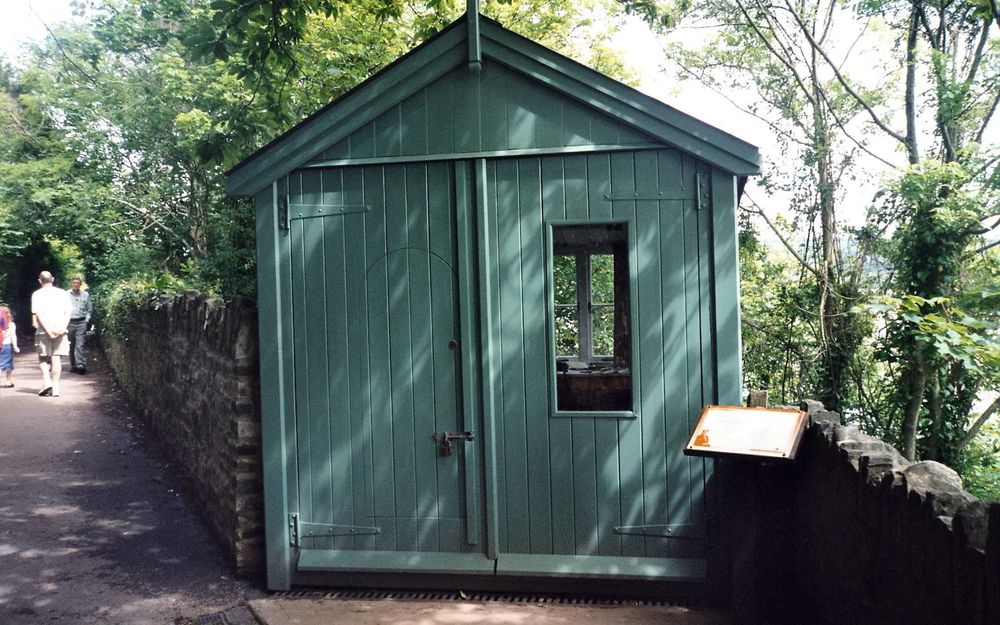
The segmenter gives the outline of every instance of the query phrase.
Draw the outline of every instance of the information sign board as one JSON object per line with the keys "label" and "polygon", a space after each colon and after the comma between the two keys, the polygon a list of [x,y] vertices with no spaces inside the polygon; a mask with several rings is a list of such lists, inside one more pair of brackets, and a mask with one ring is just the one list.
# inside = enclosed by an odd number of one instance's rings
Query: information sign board
{"label": "information sign board", "polygon": [[806,423],[806,413],[795,409],[738,407],[709,405],[705,407],[684,451],[685,455],[708,456],[752,456],[790,460],[794,458]]}

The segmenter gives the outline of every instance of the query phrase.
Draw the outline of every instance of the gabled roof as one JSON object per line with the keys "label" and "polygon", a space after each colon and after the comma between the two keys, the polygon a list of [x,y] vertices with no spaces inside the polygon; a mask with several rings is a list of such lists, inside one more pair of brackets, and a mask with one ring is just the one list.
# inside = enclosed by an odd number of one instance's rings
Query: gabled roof
{"label": "gabled roof", "polygon": [[[498,63],[541,84],[703,161],[741,177],[759,173],[759,155],[756,147],[508,30],[493,20],[480,16],[480,41],[483,63]],[[426,42],[290,129],[227,172],[227,192],[232,195],[252,195],[275,180],[304,165],[323,151],[409,96],[455,69],[468,63],[468,28],[462,27],[468,19],[464,16]]]}

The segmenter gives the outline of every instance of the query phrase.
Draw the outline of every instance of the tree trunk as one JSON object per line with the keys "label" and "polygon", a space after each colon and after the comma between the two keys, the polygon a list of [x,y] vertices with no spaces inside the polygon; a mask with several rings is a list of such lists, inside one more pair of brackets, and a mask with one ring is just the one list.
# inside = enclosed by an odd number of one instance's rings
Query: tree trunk
{"label": "tree trunk", "polygon": [[928,401],[928,409],[931,420],[931,428],[928,440],[925,459],[941,462],[942,458],[941,448],[943,423],[940,374],[936,371],[929,375],[930,387]]}
{"label": "tree trunk", "polygon": [[908,34],[906,52],[906,60],[907,66],[906,70],[905,93],[906,143],[909,164],[917,164],[920,158],[918,149],[916,123],[917,117],[915,91],[916,87],[917,47],[919,28],[919,13],[915,6],[912,11]]}
{"label": "tree trunk", "polygon": [[924,396],[927,378],[926,364],[923,355],[917,350],[917,346],[911,340],[911,347],[914,351],[912,360],[906,364],[906,368],[904,374],[905,386],[908,396],[901,426],[901,437],[902,455],[907,459],[913,461],[916,457],[916,444],[918,420]]}

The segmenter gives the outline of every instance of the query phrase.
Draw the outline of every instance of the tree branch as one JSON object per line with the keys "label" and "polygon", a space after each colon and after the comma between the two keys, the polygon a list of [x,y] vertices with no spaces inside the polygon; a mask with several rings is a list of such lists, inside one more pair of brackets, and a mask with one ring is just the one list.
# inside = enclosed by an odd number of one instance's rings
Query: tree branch
{"label": "tree branch", "polygon": [[988,422],[990,418],[1000,410],[1000,397],[997,397],[985,411],[980,416],[974,423],[962,438],[957,447],[957,452],[961,453],[975,438],[983,426]]}
{"label": "tree branch", "polygon": [[753,205],[753,208],[748,207],[743,209],[750,213],[758,215],[763,218],[768,226],[774,233],[785,247],[796,259],[800,265],[814,275],[818,279],[822,279],[819,271],[810,264],[798,253],[787,239],[782,234],[775,225],[758,205],[751,198],[750,200]]}
{"label": "tree branch", "polygon": [[814,40],[808,29],[788,0],[784,1],[793,18],[798,25],[800,30],[810,44],[823,59],[833,72],[838,81],[844,88],[868,113],[873,122],[884,132],[905,146],[907,142],[906,138],[886,125],[872,108],[869,103],[856,92],[827,54],[825,50]]}

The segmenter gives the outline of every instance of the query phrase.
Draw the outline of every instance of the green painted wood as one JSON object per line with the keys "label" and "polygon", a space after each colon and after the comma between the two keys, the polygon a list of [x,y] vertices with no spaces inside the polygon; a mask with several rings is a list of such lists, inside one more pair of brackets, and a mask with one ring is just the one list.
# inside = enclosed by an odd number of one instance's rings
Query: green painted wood
{"label": "green painted wood", "polygon": [[311,550],[404,551],[411,552],[476,551],[475,543],[462,542],[466,514],[463,448],[448,458],[440,457],[432,433],[461,431],[458,344],[458,317],[454,183],[448,163],[401,166],[313,170],[290,176],[289,198],[300,204],[340,201],[361,202],[371,207],[365,212],[293,220],[289,237],[294,369],[296,373],[294,471],[298,481],[297,511],[303,522],[379,527],[374,535],[306,538],[303,545]]}
{"label": "green painted wood", "polygon": [[[686,324],[688,414],[695,413],[708,403],[712,403],[712,389],[710,379],[712,375],[712,356],[704,350],[710,347],[711,337],[706,323],[710,315],[710,304],[703,282],[711,277],[705,274],[706,248],[705,211],[697,209],[697,201],[684,201],[684,269],[687,320]],[[670,521],[680,523],[686,520],[683,516],[691,513],[691,485],[690,468],[692,463],[675,460],[670,468],[676,474],[688,469],[685,490],[672,489],[670,500]],[[677,541],[670,541],[670,555],[683,554],[700,545]],[[680,424],[674,427],[673,438],[682,446],[691,432],[686,426],[682,433]]]}
{"label": "green painted wood", "polygon": [[741,351],[739,314],[738,249],[736,214],[736,179],[731,175],[713,168],[711,175],[712,207],[712,254],[714,277],[715,321],[717,364],[717,384],[720,404],[741,405],[740,391],[742,380],[739,355]]}
{"label": "green painted wood", "polygon": [[635,129],[627,129],[616,119],[588,108],[568,97],[496,64],[487,64],[480,74],[471,74],[463,68],[455,69],[415,93],[318,155],[307,166],[349,165],[364,162],[409,162],[415,157],[434,159],[468,158],[480,154],[503,155],[510,151],[520,152],[551,151],[555,149],[623,146],[622,139],[628,139],[631,148],[662,146],[658,140]]}
{"label": "green painted wood", "polygon": [[[644,512],[648,495],[644,490],[643,477],[649,465],[655,466],[656,458],[648,458],[644,455],[643,442],[643,430],[647,422],[659,422],[655,416],[658,406],[642,405],[641,391],[647,388],[641,381],[646,375],[646,366],[632,366],[633,376],[633,409],[641,417],[639,421],[617,420],[619,448],[618,474],[620,499],[618,515],[624,525],[639,525],[644,523]],[[644,257],[635,253],[641,246],[641,240],[637,237],[642,230],[638,223],[639,203],[634,201],[616,201],[611,203],[611,218],[615,220],[626,220],[630,221],[629,238],[632,243],[629,253],[631,270],[630,275],[634,276],[634,284],[630,285],[632,328],[641,328],[639,308],[644,295],[639,278],[642,274],[637,259]],[[640,180],[636,161],[648,156],[645,152],[635,153],[613,153],[608,155],[610,162],[610,192],[613,196],[634,194],[643,184],[658,190],[655,180]],[[618,551],[622,556],[646,556],[642,537],[621,534],[618,539]],[[644,337],[632,342],[638,352],[633,354],[633,362],[641,362],[641,346],[645,341]],[[649,380],[655,386],[659,380],[653,375]],[[645,418],[647,408],[651,410],[652,418]]]}
{"label": "green painted wood", "polygon": [[488,151],[492,150],[501,151],[509,149],[507,138],[507,110],[508,102],[505,85],[500,80],[492,79],[495,74],[502,73],[502,69],[492,64],[486,64],[480,74],[479,85],[481,92],[480,113],[482,134],[480,142],[481,149]]}
{"label": "green painted wood", "polygon": [[564,556],[524,554],[503,554],[497,562],[497,573],[506,575],[587,578],[602,578],[695,581],[704,579],[706,575],[706,562],[700,559],[663,559],[601,556]]}
{"label": "green painted wood", "polygon": [[[395,454],[385,452],[393,440],[393,397],[389,390],[390,381],[386,366],[390,361],[387,263],[380,263],[390,249],[387,236],[385,171],[380,167],[371,167],[364,170],[365,200],[372,208],[366,216],[365,235],[367,263],[362,278],[367,296],[362,321],[367,336],[368,362],[368,378],[362,381],[370,401],[369,413],[371,422],[373,471],[371,485],[366,488],[367,497],[372,498],[373,519],[395,519]],[[380,550],[395,550],[395,524],[383,527],[383,533],[375,537],[375,549]]]}
{"label": "green painted wood", "polygon": [[[476,277],[474,269],[476,264],[475,195],[471,168],[468,162],[461,161],[454,164],[457,263],[459,282],[460,319],[459,324],[461,334],[459,348],[461,365],[462,413],[462,429],[480,433],[479,442],[475,445],[467,446],[464,465],[465,471],[466,543],[471,546],[481,542],[483,518],[481,512],[482,487],[479,466],[483,436],[483,424],[481,416],[480,372],[477,365],[481,362],[478,346]],[[449,539],[457,539],[460,533],[454,530],[446,534]]]}
{"label": "green painted wood", "polygon": [[[546,301],[547,293],[545,280],[538,278],[546,275],[546,238],[544,232],[542,198],[539,193],[542,184],[540,159],[518,159],[518,193],[521,217],[518,226],[521,255],[520,285],[522,308],[523,367],[525,380],[544,380],[548,377],[546,339]],[[549,454],[548,393],[545,385],[526,383],[524,388],[527,494],[528,550],[532,553],[551,553],[553,548],[552,510],[551,505],[553,485],[550,475],[551,458]]]}
{"label": "green painted wood", "polygon": [[[450,374],[446,375],[441,367],[440,357],[449,357],[447,341],[453,338],[454,283],[450,265],[431,249],[427,169],[425,165],[409,165],[404,168],[408,243],[413,249],[407,250],[408,270],[406,285],[410,295],[408,308],[400,315],[409,317],[411,324],[409,339],[410,356],[409,373],[413,395],[411,440],[406,442],[413,451],[413,490],[415,498],[413,512],[416,518],[438,518],[441,493],[438,488],[438,468],[452,472],[450,500],[457,499],[454,487],[457,482],[459,462],[440,463],[432,435],[438,431],[453,431],[457,429],[455,398],[455,361],[450,363]],[[433,536],[436,551],[437,528],[421,537],[420,528],[414,525],[416,533],[411,549],[418,550],[421,540]],[[444,229],[444,234],[450,241],[451,229]],[[439,293],[448,293],[448,297],[431,297]],[[449,429],[437,427],[439,419]],[[434,299],[440,304],[436,309],[431,305]],[[451,208],[447,202],[443,209],[447,212]],[[437,313],[442,311],[447,315],[443,318]]]}
{"label": "green painted wood", "polygon": [[287,422],[292,416],[285,408],[285,401],[290,395],[291,368],[284,357],[287,352],[281,348],[292,315],[286,314],[281,271],[283,250],[278,241],[286,235],[277,228],[277,184],[268,187],[255,196],[255,205],[257,210],[258,308],[261,369],[273,372],[273,384],[261,385],[262,445],[267,450],[263,457],[263,476],[267,571],[267,586],[277,590],[287,590],[291,586],[292,566],[287,521],[289,509],[288,480],[289,453],[294,453],[294,445],[285,437],[289,429]]}
{"label": "green painted wood", "polygon": [[325,169],[335,167],[373,165],[390,165],[423,162],[509,158],[529,156],[540,157],[553,154],[583,154],[614,151],[622,152],[655,149],[662,145],[646,142],[594,145],[582,144],[555,149],[548,147],[521,149],[474,150],[466,152],[453,152],[418,155],[406,155],[391,157],[377,157],[355,158],[334,156],[329,159],[320,158],[303,165],[303,169],[312,168]]}
{"label": "green painted wood", "polygon": [[524,512],[529,509],[529,478],[527,468],[527,439],[525,393],[524,342],[523,329],[526,322],[523,309],[520,225],[522,215],[520,209],[519,160],[501,160],[496,163],[496,186],[498,266],[504,269],[497,274],[499,289],[499,328],[501,364],[502,421],[505,487],[501,489],[505,494],[504,503],[508,511],[518,510],[516,514],[506,513],[506,539],[501,548],[505,551],[523,552],[530,549],[530,541],[528,517]]}
{"label": "green painted wood", "polygon": [[[703,253],[707,232],[694,208],[694,186],[684,182],[693,163],[674,150],[514,159],[487,163],[489,194],[495,205],[490,212],[491,243],[499,250],[489,260],[493,281],[491,315],[502,328],[494,337],[500,348],[498,418],[499,518],[501,553],[656,558],[680,554],[686,558],[704,559],[704,508],[700,502],[705,474],[695,472],[682,452],[690,421],[700,413],[706,380],[702,375],[703,357],[711,364],[712,335],[703,331],[702,320],[711,318],[711,294],[705,292],[707,275]],[[634,377],[637,397],[633,420],[580,416],[566,420],[553,418],[549,352],[536,350],[535,337],[552,332],[536,302],[551,302],[544,280],[551,270],[550,222],[620,221],[630,222],[630,262],[634,268],[632,317],[636,335]],[[700,528],[683,536],[624,535],[614,532],[614,526],[672,525]],[[637,190],[644,196],[690,197],[690,200],[607,200],[606,196],[633,196]],[[535,405],[545,401],[549,414],[537,420]],[[540,483],[549,485],[545,503]]]}
{"label": "green painted wood", "polygon": [[504,404],[505,396],[502,364],[503,360],[502,322],[499,311],[500,305],[500,280],[495,269],[500,266],[499,254],[500,246],[498,218],[499,196],[501,187],[497,170],[501,161],[483,162],[484,178],[478,178],[479,171],[477,166],[477,185],[482,187],[484,198],[482,220],[485,226],[480,243],[487,258],[480,263],[488,273],[488,278],[481,278],[482,286],[487,302],[485,320],[488,324],[488,349],[484,349],[484,370],[490,378],[488,384],[491,389],[492,404],[488,408],[490,417],[484,429],[486,434],[490,435],[492,452],[488,460],[487,467],[492,467],[496,478],[493,501],[488,505],[496,541],[493,545],[499,551],[506,551],[508,538],[507,523],[507,486],[505,478],[507,471],[506,433],[504,419]]}
{"label": "green painted wood", "polygon": [[[495,127],[483,124],[478,128],[466,114],[471,108],[436,109],[442,114],[459,113],[459,135],[454,145],[470,150],[476,143],[473,135],[482,134],[481,146],[494,145],[512,149],[528,139],[537,146],[543,118],[533,109],[530,94],[542,86],[559,93],[564,104],[571,101],[601,112],[585,140],[579,128],[564,132],[575,142],[618,142],[625,138],[635,138],[637,132],[654,137],[658,143],[672,145],[737,176],[759,173],[759,157],[755,148],[746,143],[502,28],[498,23],[486,19],[482,29],[484,60],[482,74],[467,73],[463,51],[465,36],[461,18],[450,27],[237,165],[228,173],[227,190],[234,195],[251,195],[271,181],[285,175],[331,148],[330,154],[344,155],[344,147],[334,145],[452,71],[464,71],[473,87],[480,77],[495,74],[500,65],[509,76],[518,75],[517,83],[529,83],[528,89],[515,88],[511,94],[516,99],[504,103],[503,117],[498,109],[481,119],[496,117],[512,124],[502,142]],[[419,127],[406,123],[394,134],[383,119],[378,126],[388,134],[373,133],[376,148],[417,154],[422,144]],[[485,112],[495,105],[485,96],[471,110]],[[413,101],[405,106],[407,120],[419,105]],[[359,154],[353,138],[347,145],[354,157]],[[478,93],[487,96],[491,88],[484,86]],[[469,88],[459,88],[458,93],[469,93]],[[367,145],[367,131],[360,141]],[[544,106],[551,114],[555,107]],[[572,110],[563,116],[574,117]]]}
{"label": "green painted wood", "polygon": [[[594,423],[595,455],[594,461],[597,491],[597,502],[598,555],[621,555],[621,536],[613,531],[613,527],[621,524],[620,479],[618,423],[617,419],[596,419]],[[593,221],[606,222],[612,219],[612,204],[604,198],[611,193],[611,158],[609,154],[595,154],[586,156],[587,170],[589,219]]]}
{"label": "green painted wood", "polygon": [[427,121],[428,117],[428,97],[427,88],[402,101],[399,106],[399,144],[401,154],[406,155],[428,153]]}
{"label": "green painted wood", "polygon": [[[497,395],[496,320],[494,315],[480,313],[482,396],[483,415],[485,512],[486,542],[487,556],[495,561],[499,550],[501,531],[500,524],[499,467],[500,451],[498,447],[497,424]],[[495,246],[492,242],[492,233],[495,229],[495,223],[490,224],[491,198],[495,200],[495,194],[491,194],[488,164],[483,158],[473,162],[475,195],[478,251],[479,311],[493,311],[496,298],[494,287],[494,273],[491,268],[496,267]]]}
{"label": "green painted wood", "polygon": [[[367,283],[363,272],[349,269],[369,266],[366,250],[366,216],[361,213],[344,217],[344,304],[349,310],[345,313],[348,374],[348,395],[350,450],[350,490],[337,491],[337,496],[346,499],[349,491],[353,518],[370,518],[374,516],[374,503],[365,485],[373,483],[373,456],[375,440],[371,418],[372,396],[368,383],[370,371],[367,322]],[[346,203],[360,203],[365,201],[365,174],[362,168],[337,170],[342,181],[342,200]],[[354,548],[368,550],[375,549],[376,536],[365,535],[354,538]]]}
{"label": "green painted wood", "polygon": [[[639,330],[636,359],[641,378],[634,381],[638,390],[641,419],[639,456],[643,458],[641,475],[627,480],[631,487],[622,486],[624,493],[633,499],[628,507],[628,519],[634,518],[639,511],[642,524],[666,523],[666,449],[664,439],[664,420],[669,417],[671,407],[664,394],[665,385],[670,381],[664,377],[664,364],[680,360],[674,356],[665,360],[663,350],[663,317],[673,300],[663,297],[658,279],[667,265],[667,259],[658,253],[650,253],[672,232],[669,213],[660,210],[662,204],[654,200],[635,201],[635,262],[637,284],[635,288],[634,309],[637,319],[635,326]],[[661,152],[636,152],[631,163],[622,163],[616,168],[623,183],[615,185],[615,192],[626,193],[632,185],[636,193],[646,196],[658,194],[663,187],[656,168]],[[659,550],[660,543],[636,536],[625,536],[623,540],[623,554],[666,557],[666,549]],[[627,184],[630,169],[634,178],[634,185]]]}
{"label": "green painted wood", "polygon": [[397,572],[490,574],[494,572],[494,560],[486,558],[481,554],[409,552],[377,552],[363,553],[348,551],[320,550],[302,550],[298,560],[298,569],[307,572]]}
{"label": "green painted wood", "polygon": [[[704,528],[705,462],[680,455],[693,419],[740,365],[727,361],[716,337],[736,321],[735,244],[735,187],[732,176],[712,184],[712,210],[695,209],[694,161],[671,149],[476,161],[472,166],[434,162],[303,171],[290,176],[286,194],[295,204],[368,205],[368,212],[295,219],[287,236],[288,350],[295,435],[282,446],[294,453],[285,485],[295,483],[295,510],[307,522],[380,527],[379,535],[307,539],[306,567],[344,553],[361,563],[368,554],[394,563],[399,553],[427,554],[409,563],[451,562],[457,572],[467,565],[443,552],[486,552],[468,561],[500,557],[500,573],[641,576],[670,559],[704,563],[704,531],[677,538],[616,534],[614,526],[681,525]],[[553,418],[548,323],[551,221],[629,222],[636,404],[631,419]],[[438,457],[432,431],[481,430],[481,441],[446,458]],[[523,139],[547,133],[519,109],[504,109]],[[729,288],[712,278],[719,264],[727,266]],[[621,199],[632,196],[691,197],[686,200]],[[482,451],[482,476],[467,470],[478,466],[477,451]],[[272,251],[278,276],[284,261]]]}
{"label": "green painted wood", "polygon": [[[572,483],[573,470],[572,461],[572,420],[550,420],[548,424],[549,434],[549,456],[551,464],[548,477],[551,483],[551,499],[552,553],[570,555],[575,553],[574,489],[565,487]],[[567,197],[565,167],[565,157],[546,157],[541,160],[541,178],[542,210],[545,238],[545,276],[552,276],[552,259],[551,228],[548,222],[565,220],[567,212]],[[551,285],[546,284],[546,304],[551,309]],[[550,322],[546,339],[546,348],[554,329]],[[549,399],[546,408],[551,413],[554,399]],[[545,375],[550,387],[553,382],[547,370]],[[543,357],[550,358],[547,352]]]}
{"label": "green painted wood", "polygon": [[388,110],[372,122],[374,128],[375,142],[375,155],[397,156],[402,154],[402,134],[409,125],[402,120],[404,106],[397,106]]}
{"label": "green painted wood", "polygon": [[[302,272],[297,278],[302,283],[293,302],[300,302],[302,310],[294,312],[298,327],[302,329],[305,345],[322,345],[325,349],[297,349],[297,372],[303,372],[299,377],[305,384],[303,410],[298,412],[300,437],[305,435],[306,445],[300,446],[300,462],[311,466],[308,472],[309,490],[300,492],[300,514],[309,522],[332,523],[333,494],[331,486],[330,411],[329,384],[327,318],[326,231],[322,228],[313,228],[302,222],[293,224],[292,250],[294,267]],[[321,177],[318,171],[307,171],[298,175],[298,190],[290,198],[296,203],[307,204],[321,202]],[[314,546],[332,547],[332,538],[316,538],[311,541]]]}

